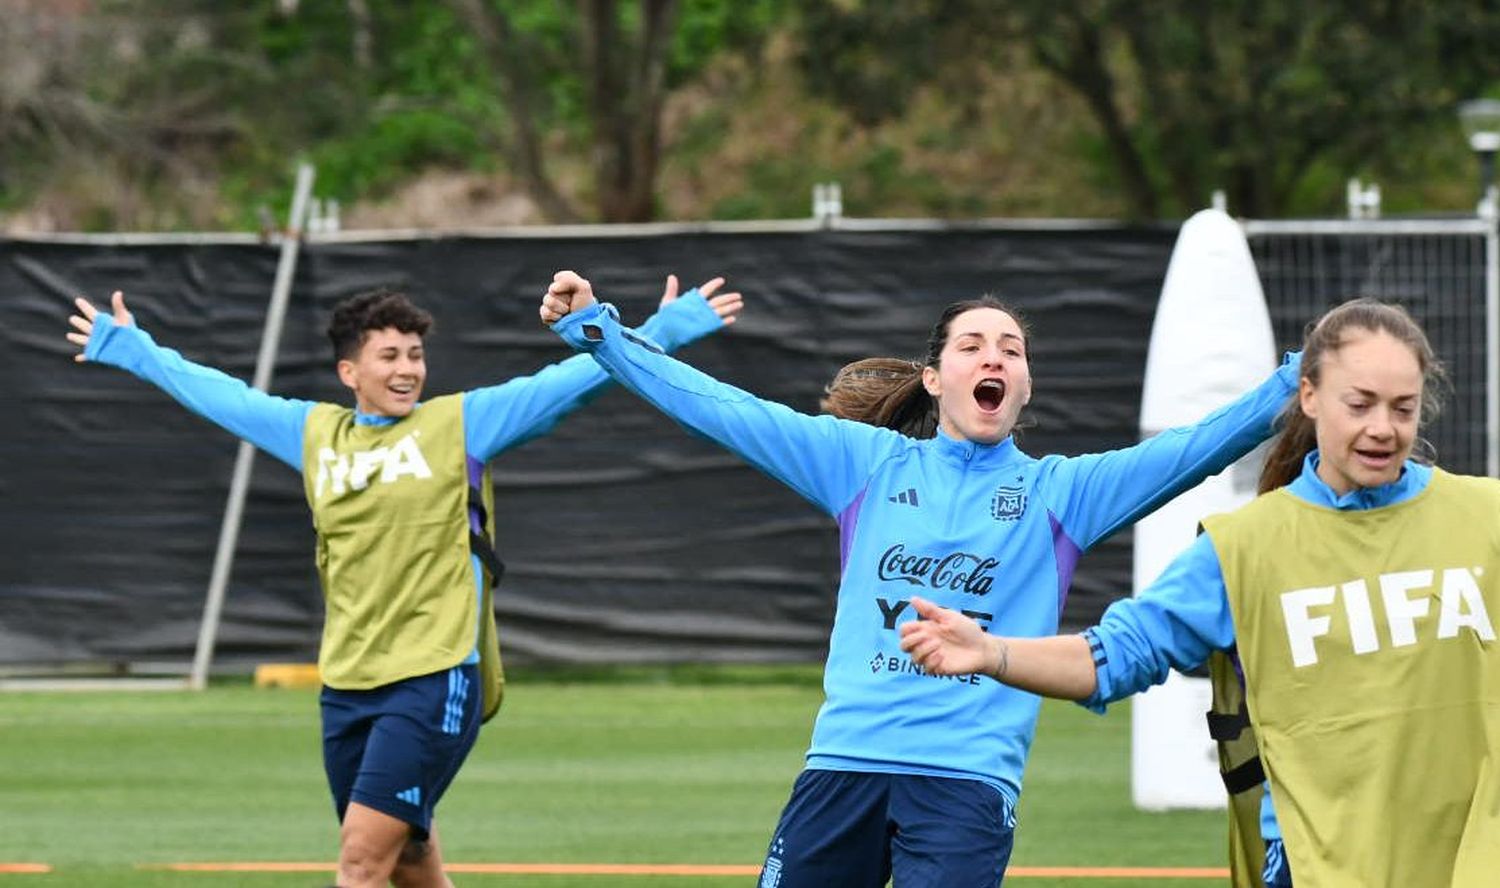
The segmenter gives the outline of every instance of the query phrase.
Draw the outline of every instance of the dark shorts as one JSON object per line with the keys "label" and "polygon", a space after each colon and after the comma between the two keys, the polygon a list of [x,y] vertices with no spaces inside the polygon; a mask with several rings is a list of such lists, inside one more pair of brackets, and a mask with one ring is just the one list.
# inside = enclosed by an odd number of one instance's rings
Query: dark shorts
{"label": "dark shorts", "polygon": [[323,687],[321,698],[324,764],[338,817],[341,823],[351,800],[411,824],[415,838],[426,839],[431,825],[433,810],[476,741],[481,718],[482,696],[475,665],[465,665],[369,690],[351,691]]}
{"label": "dark shorts", "polygon": [[1015,829],[1004,797],[993,787],[975,780],[914,775],[806,770],[797,779],[773,836],[760,881],[760,888],[881,888],[892,878],[894,888],[991,888],[1001,883],[1011,852]]}
{"label": "dark shorts", "polygon": [[1282,840],[1268,840],[1266,844],[1266,854],[1262,877],[1266,888],[1292,888],[1292,879],[1289,864],[1286,858]]}

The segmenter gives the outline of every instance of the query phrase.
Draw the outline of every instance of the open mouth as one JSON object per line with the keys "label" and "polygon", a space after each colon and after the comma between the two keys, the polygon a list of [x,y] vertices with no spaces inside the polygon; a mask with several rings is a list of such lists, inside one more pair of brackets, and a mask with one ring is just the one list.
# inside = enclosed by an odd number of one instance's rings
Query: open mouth
{"label": "open mouth", "polygon": [[388,391],[392,394],[398,397],[409,397],[415,392],[416,388],[415,383],[396,383],[388,385]]}
{"label": "open mouth", "polygon": [[1362,463],[1373,468],[1384,468],[1390,465],[1394,459],[1395,455],[1394,451],[1380,451],[1360,449],[1356,449],[1355,454]]}
{"label": "open mouth", "polygon": [[987,413],[997,412],[1003,400],[1006,388],[1003,380],[996,378],[986,378],[976,385],[973,391],[973,395],[980,409]]}

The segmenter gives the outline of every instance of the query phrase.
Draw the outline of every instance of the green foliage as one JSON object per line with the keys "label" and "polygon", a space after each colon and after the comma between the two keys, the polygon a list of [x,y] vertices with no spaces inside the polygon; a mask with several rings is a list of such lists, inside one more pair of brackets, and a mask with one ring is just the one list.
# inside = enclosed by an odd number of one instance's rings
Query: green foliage
{"label": "green foliage", "polygon": [[[371,4],[380,11],[374,18],[375,56],[368,71],[346,74],[341,85],[342,107],[319,116],[305,145],[319,172],[318,193],[348,201],[379,195],[415,173],[432,166],[482,169],[492,165],[485,136],[486,123],[501,115],[503,110],[484,77],[475,41],[445,9],[389,4]],[[340,32],[325,39],[332,43],[349,30],[346,20],[300,22],[306,30],[320,26]],[[308,64],[328,53],[314,52],[305,40],[298,51],[311,54]]]}
{"label": "green foliage", "polygon": [[[499,5],[508,16],[528,68],[543,87],[539,119],[546,127],[560,127],[572,133],[587,132],[590,123],[579,61],[582,25],[575,5],[554,0],[509,0]],[[682,0],[668,55],[667,80],[669,88],[687,83],[725,52],[757,52],[784,9],[787,0]],[[617,22],[626,38],[634,34],[639,25],[637,4],[623,1],[616,6]]]}
{"label": "green foliage", "polygon": [[[1215,187],[1225,188],[1236,211],[1261,216],[1327,211],[1332,195],[1319,186],[1329,170],[1385,169],[1410,144],[1452,132],[1454,102],[1500,76],[1500,59],[1456,29],[1460,22],[1494,36],[1500,28],[1500,13],[1476,17],[1451,6],[1395,5],[1375,10],[1352,0],[1265,3],[1252,0],[1207,4],[1182,0],[1152,5],[1097,3],[1078,16],[1043,0],[1018,0],[1016,6],[1036,40],[1038,56],[1082,95],[1093,97],[1101,124],[1111,117],[1126,124],[1128,139],[1111,141],[1111,161],[1124,165],[1138,212],[1172,216],[1191,211]],[[1319,194],[1311,205],[1298,195]]]}
{"label": "green foliage", "polygon": [[838,178],[831,170],[808,165],[804,159],[793,156],[766,156],[755,161],[747,171],[745,186],[735,194],[720,201],[711,210],[713,218],[727,220],[783,219],[808,216],[812,184]]}
{"label": "green foliage", "polygon": [[349,203],[382,195],[427,168],[494,169],[492,126],[505,117],[474,39],[445,6],[371,3],[373,54],[364,68],[353,57],[352,25],[343,4],[302,4],[296,17],[264,16],[254,34],[260,53],[280,72],[281,88],[288,92],[296,124],[283,133],[270,133],[244,157],[225,187],[241,225],[252,225],[257,205],[285,206],[290,198],[291,158],[304,156],[317,166],[317,194]]}
{"label": "green foliage", "polygon": [[[514,136],[506,140],[529,189],[547,214],[556,219],[591,215],[604,221],[648,221],[656,213],[661,144],[660,126],[665,93],[695,77],[716,58],[744,50],[757,53],[782,0],[691,0],[678,4],[644,0],[590,4],[585,9],[538,0],[491,7],[487,23],[471,11],[465,16],[496,35],[488,40],[495,78],[514,105]],[[537,134],[564,132],[583,150],[594,173],[592,185],[593,214],[579,212],[553,180]]]}
{"label": "green foliage", "polygon": [[986,63],[986,43],[994,38],[1001,17],[996,6],[976,0],[924,0],[920,2],[890,3],[877,0],[806,0],[798,6],[797,26],[803,41],[798,61],[810,91],[847,109],[862,125],[873,125],[900,115],[921,86],[959,74],[959,79]]}
{"label": "green foliage", "polygon": [[488,165],[482,153],[480,137],[473,127],[444,109],[419,107],[375,117],[365,129],[347,139],[326,141],[310,156],[319,171],[318,193],[327,195],[353,197],[379,194],[414,171],[430,165],[482,168]]}
{"label": "green foliage", "polygon": [[444,102],[455,111],[478,116],[499,113],[501,107],[485,77],[486,73],[478,44],[473,35],[444,7],[433,5],[402,6],[388,10],[389,18],[381,21],[381,42],[389,45],[374,70],[379,95],[383,97],[402,97]]}
{"label": "green foliage", "polygon": [[867,124],[901,115],[916,89],[938,81],[974,89],[989,62],[983,44],[1027,46],[1035,60],[1083,98],[1101,133],[1104,152],[1092,162],[1115,167],[1111,177],[1129,196],[1137,216],[1181,216],[1204,204],[1214,188],[1227,188],[1234,209],[1254,216],[1326,211],[1341,199],[1342,188],[1328,189],[1328,170],[1399,170],[1412,146],[1452,131],[1454,104],[1500,79],[1500,56],[1491,49],[1500,37],[1500,11],[1463,4],[1389,4],[1375,8],[1356,0],[1231,0],[1209,4],[1188,0],[1144,4],[1102,0],[1075,3],[1019,0],[1001,7],[969,0],[926,0],[906,5],[859,0],[810,0],[798,21],[807,43],[801,59],[811,90],[829,97]]}
{"label": "green foliage", "polygon": [[[656,198],[695,218],[801,217],[813,182],[839,180],[849,215],[976,214],[1002,208],[1044,215],[1076,215],[1079,204],[1140,217],[1181,217],[1227,188],[1233,212],[1263,216],[1342,213],[1343,181],[1353,174],[1381,182],[1389,211],[1472,208],[1475,172],[1454,120],[1458,101],[1500,89],[1500,11],[1483,4],[1383,4],[1343,0],[1164,0],[1160,3],[944,0],[680,0],[665,57],[666,87],[694,100],[674,103],[666,158],[632,167],[637,143],[619,137],[612,163],[641,177],[678,176]],[[318,164],[318,193],[346,204],[380,199],[430,169],[499,171],[532,187],[537,174],[566,202],[600,200],[601,130],[620,129],[588,96],[579,4],[550,0],[481,0],[486,11],[507,16],[515,50],[533,81],[539,172],[523,169],[516,116],[496,63],[453,3],[368,2],[369,22],[360,23],[348,3],[302,0],[289,15],[273,0],[101,0],[93,4],[26,4],[0,20],[10,35],[0,108],[0,208],[22,212],[34,201],[72,202],[74,222],[88,228],[255,227],[257,206],[285,212],[296,157]],[[1074,104],[1047,120],[1047,132],[1006,134],[1007,108],[993,99],[1042,71]],[[779,78],[781,105],[755,113],[798,115],[797,126],[735,129],[762,80]],[[1006,194],[1018,177],[966,178],[943,168],[979,172],[973,157],[993,151],[993,170],[1024,166],[1025,194]],[[618,50],[629,57],[643,6],[641,0],[617,0]],[[683,208],[695,181],[711,180],[698,205]]]}
{"label": "green foliage", "polygon": [[668,66],[668,86],[676,87],[691,81],[726,53],[743,53],[754,58],[759,55],[767,39],[787,12],[788,0],[683,0],[679,14],[679,22],[674,38]]}

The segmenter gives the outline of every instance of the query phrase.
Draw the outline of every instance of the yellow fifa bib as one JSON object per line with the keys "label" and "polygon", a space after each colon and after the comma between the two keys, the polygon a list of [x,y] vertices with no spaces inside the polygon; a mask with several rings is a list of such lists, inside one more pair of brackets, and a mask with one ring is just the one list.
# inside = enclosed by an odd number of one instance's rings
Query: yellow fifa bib
{"label": "yellow fifa bib", "polygon": [[[327,610],[318,662],[323,681],[333,688],[359,690],[446,669],[463,662],[478,645],[487,718],[497,709],[503,684],[488,580],[479,593],[471,557],[470,470],[465,449],[461,394],[426,401],[404,418],[386,425],[356,424],[353,410],[329,404],[316,405],[308,416],[303,444],[304,486],[317,534],[317,563]],[[476,480],[484,502],[488,538],[493,539],[491,484],[487,468]]]}
{"label": "yellow fifa bib", "polygon": [[1223,569],[1245,680],[1249,713],[1273,794],[1294,882],[1321,888],[1449,888],[1500,885],[1500,651],[1494,626],[1500,614],[1500,482],[1434,471],[1426,491],[1405,502],[1379,509],[1341,512],[1307,503],[1283,489],[1264,495],[1237,512],[1204,521]]}

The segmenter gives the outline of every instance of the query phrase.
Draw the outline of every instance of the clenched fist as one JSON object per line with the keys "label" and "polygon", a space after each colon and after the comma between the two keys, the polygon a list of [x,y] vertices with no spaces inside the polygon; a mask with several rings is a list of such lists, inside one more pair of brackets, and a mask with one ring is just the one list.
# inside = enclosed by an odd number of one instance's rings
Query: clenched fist
{"label": "clenched fist", "polygon": [[551,326],[568,314],[588,307],[596,302],[590,283],[573,271],[565,270],[557,272],[543,297],[539,310],[540,318],[544,324]]}

